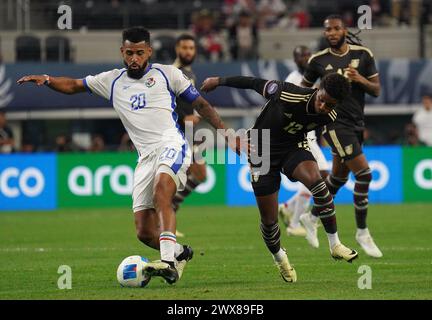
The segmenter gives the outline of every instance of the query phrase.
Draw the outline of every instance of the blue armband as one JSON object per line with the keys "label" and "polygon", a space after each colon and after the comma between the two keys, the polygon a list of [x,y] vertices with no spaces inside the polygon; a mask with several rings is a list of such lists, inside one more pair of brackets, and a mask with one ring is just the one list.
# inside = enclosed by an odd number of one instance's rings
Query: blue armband
{"label": "blue armband", "polygon": [[189,103],[190,103],[194,102],[200,95],[199,93],[193,85],[191,84],[181,95],[180,93],[180,97]]}

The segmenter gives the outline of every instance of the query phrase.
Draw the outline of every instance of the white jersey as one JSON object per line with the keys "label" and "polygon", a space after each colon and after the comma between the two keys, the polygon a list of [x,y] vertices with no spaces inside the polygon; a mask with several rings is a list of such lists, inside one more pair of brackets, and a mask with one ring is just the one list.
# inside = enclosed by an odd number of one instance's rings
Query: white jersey
{"label": "white jersey", "polygon": [[190,102],[194,101],[199,95],[187,77],[177,68],[171,65],[149,64],[145,71],[144,76],[140,79],[134,79],[127,76],[127,69],[116,69],[98,74],[94,76],[89,75],[83,80],[85,85],[89,90],[110,101],[116,111],[136,148],[140,158],[146,156],[167,141],[185,143],[184,137],[177,124],[177,114],[173,111],[176,107],[176,96],[180,96]]}
{"label": "white jersey", "polygon": [[300,86],[301,82],[302,82],[303,76],[298,70],[295,70],[290,73],[285,80],[285,82],[288,82],[298,86]]}

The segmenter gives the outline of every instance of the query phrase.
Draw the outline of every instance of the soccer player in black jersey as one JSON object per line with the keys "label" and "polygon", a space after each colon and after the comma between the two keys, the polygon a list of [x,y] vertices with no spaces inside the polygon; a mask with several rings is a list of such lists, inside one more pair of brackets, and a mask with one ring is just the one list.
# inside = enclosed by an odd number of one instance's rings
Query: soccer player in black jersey
{"label": "soccer player in black jersey", "polygon": [[[207,92],[219,86],[226,86],[244,89],[253,89],[268,100],[257,119],[254,126],[248,131],[257,130],[260,138],[251,142],[251,149],[256,149],[258,153],[263,150],[265,144],[270,147],[269,172],[259,172],[265,166],[254,164],[251,160],[251,152],[249,156],[252,185],[260,213],[261,219],[260,229],[265,243],[271,253],[283,279],[288,282],[295,282],[297,277],[295,271],[290,264],[286,252],[280,245],[280,231],[278,223],[278,194],[282,173],[293,181],[300,181],[311,191],[314,201],[313,212],[320,217],[328,236],[331,254],[336,259],[343,259],[350,262],[358,256],[357,252],[344,246],[339,240],[338,236],[333,198],[321,176],[315,159],[309,150],[306,138],[306,133],[315,128],[335,121],[337,115],[334,109],[335,105],[349,94],[350,89],[349,82],[341,75],[334,73],[323,78],[318,89],[302,88],[290,83],[241,76],[225,78],[214,77],[206,79],[200,89]],[[270,134],[268,142],[262,134],[266,129]],[[248,136],[252,137],[253,133]]]}
{"label": "soccer player in black jersey", "polygon": [[[325,29],[324,34],[330,47],[315,54],[309,59],[307,68],[303,76],[302,86],[311,87],[320,78],[331,72],[337,72],[345,76],[351,83],[352,91],[350,95],[335,108],[338,113],[336,121],[325,126],[323,132],[323,136],[332,149],[333,157],[333,165],[331,174],[326,178],[326,183],[333,196],[347,182],[349,171],[355,175],[354,200],[355,216],[357,225],[356,240],[370,257],[382,257],[382,253],[373,241],[366,224],[368,205],[368,195],[369,185],[372,179],[371,171],[362,149],[364,124],[364,106],[366,93],[375,97],[379,96],[380,92],[379,77],[372,52],[367,47],[348,43],[347,38],[351,36],[339,15],[330,15],[324,22]],[[306,215],[301,218],[310,239],[316,236],[316,226],[314,222],[317,218],[310,215]]]}
{"label": "soccer player in black jersey", "polygon": [[[176,59],[173,65],[180,69],[186,77],[190,79],[192,84],[196,85],[196,77],[192,69],[192,65],[196,55],[196,40],[192,35],[186,34],[182,34],[177,38],[175,50],[176,52]],[[176,193],[173,200],[173,210],[177,213],[180,205],[184,200],[188,196],[196,189],[199,184],[205,181],[206,177],[206,165],[204,160],[197,161],[192,154],[192,161],[187,173],[187,181],[184,189]],[[194,113],[194,107],[189,103],[181,98],[177,98],[176,101],[177,106],[175,111],[178,115],[178,123],[182,131],[185,133],[186,124],[192,124],[194,128],[199,123],[201,119],[198,115]],[[184,237],[184,234],[177,230],[176,231],[176,237]],[[194,144],[193,147],[193,151],[198,146]]]}

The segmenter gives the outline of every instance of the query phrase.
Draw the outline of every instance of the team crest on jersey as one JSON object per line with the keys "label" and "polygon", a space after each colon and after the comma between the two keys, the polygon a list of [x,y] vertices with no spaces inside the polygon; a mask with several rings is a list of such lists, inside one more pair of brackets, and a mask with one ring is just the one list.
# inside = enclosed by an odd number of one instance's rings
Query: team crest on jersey
{"label": "team crest on jersey", "polygon": [[154,78],[152,77],[147,79],[146,79],[144,83],[145,83],[145,85],[149,88],[155,85],[156,82]]}
{"label": "team crest on jersey", "polygon": [[358,68],[360,60],[358,59],[352,59],[350,65],[354,68]]}
{"label": "team crest on jersey", "polygon": [[347,155],[351,155],[353,151],[353,145],[351,144],[345,147],[345,152]]}

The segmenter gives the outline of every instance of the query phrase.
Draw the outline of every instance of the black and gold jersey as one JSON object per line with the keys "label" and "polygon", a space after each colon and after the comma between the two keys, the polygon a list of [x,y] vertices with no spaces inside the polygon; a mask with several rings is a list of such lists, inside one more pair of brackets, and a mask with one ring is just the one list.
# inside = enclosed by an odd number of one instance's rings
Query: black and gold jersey
{"label": "black and gold jersey", "polygon": [[[263,108],[252,128],[260,130],[266,129],[270,129],[270,150],[272,155],[284,153],[290,148],[296,146],[308,149],[307,143],[305,139],[307,132],[332,122],[336,120],[338,114],[334,110],[328,114],[317,114],[314,105],[314,100],[317,90],[309,88],[303,88],[290,83],[277,81],[268,81],[263,89],[264,97],[269,99]],[[262,145],[266,142],[261,141]]]}
{"label": "black and gold jersey", "polygon": [[[304,81],[313,85],[319,79],[328,73],[336,72],[346,76],[346,69],[350,65],[358,71],[360,75],[368,79],[372,78],[378,75],[373,55],[371,51],[366,47],[348,44],[348,51],[343,54],[336,54],[329,48],[312,55],[308,62],[308,66],[303,77]],[[337,106],[338,117],[336,123],[360,129],[364,129],[364,118],[365,92],[364,88],[359,84],[355,82],[351,82],[352,90],[350,96]]]}

